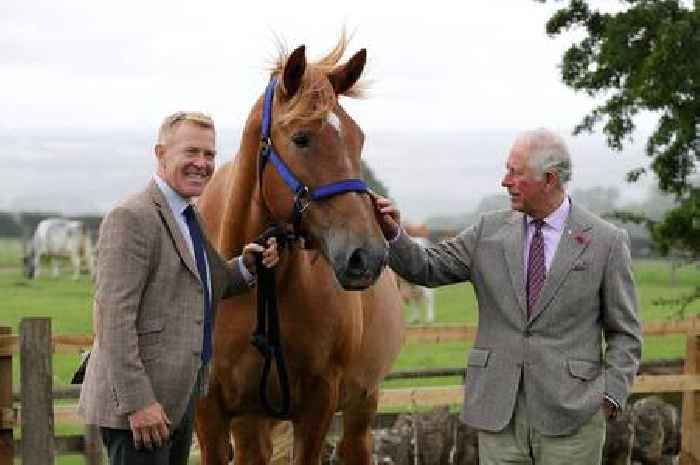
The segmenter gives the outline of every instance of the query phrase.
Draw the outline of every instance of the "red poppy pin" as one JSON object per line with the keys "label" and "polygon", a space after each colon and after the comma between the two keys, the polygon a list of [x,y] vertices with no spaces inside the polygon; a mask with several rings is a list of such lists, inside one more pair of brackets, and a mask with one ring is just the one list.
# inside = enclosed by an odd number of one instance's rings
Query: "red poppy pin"
{"label": "red poppy pin", "polygon": [[578,243],[582,245],[586,245],[590,244],[591,240],[591,238],[589,234],[582,232],[575,232],[572,237]]}

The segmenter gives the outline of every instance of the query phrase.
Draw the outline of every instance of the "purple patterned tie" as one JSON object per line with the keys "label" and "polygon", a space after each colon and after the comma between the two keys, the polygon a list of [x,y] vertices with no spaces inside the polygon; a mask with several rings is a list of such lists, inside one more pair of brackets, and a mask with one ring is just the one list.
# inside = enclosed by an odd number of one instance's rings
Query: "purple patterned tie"
{"label": "purple patterned tie", "polygon": [[530,317],[536,303],[545,280],[546,272],[545,266],[544,243],[542,228],[545,221],[536,219],[531,222],[535,227],[535,232],[532,239],[529,250],[527,273],[527,308],[528,318]]}

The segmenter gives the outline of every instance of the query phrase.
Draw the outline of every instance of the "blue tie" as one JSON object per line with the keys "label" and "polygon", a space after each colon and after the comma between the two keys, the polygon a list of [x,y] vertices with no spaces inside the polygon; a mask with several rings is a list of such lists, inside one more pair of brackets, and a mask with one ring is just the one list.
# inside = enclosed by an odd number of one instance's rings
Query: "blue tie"
{"label": "blue tie", "polygon": [[205,256],[205,252],[203,236],[201,229],[195,215],[193,205],[188,205],[183,211],[192,241],[197,269],[199,273],[204,295],[204,312],[203,327],[204,331],[203,338],[203,345],[201,355],[202,362],[206,364],[212,356],[212,340],[211,336],[212,330],[212,318],[211,299],[209,293],[208,277]]}

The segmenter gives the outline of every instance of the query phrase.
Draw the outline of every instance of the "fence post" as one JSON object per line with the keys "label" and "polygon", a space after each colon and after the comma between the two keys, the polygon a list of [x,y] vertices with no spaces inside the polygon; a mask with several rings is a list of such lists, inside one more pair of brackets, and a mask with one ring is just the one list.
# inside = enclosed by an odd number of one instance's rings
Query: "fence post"
{"label": "fence post", "polygon": [[99,427],[95,425],[91,425],[85,424],[84,443],[84,447],[85,463],[89,465],[102,465],[103,461],[102,444]]}
{"label": "fence post", "polygon": [[[682,409],[681,456],[680,463],[683,465],[693,465],[700,464],[700,392],[695,391],[683,392]],[[692,375],[700,375],[700,334],[693,332],[689,332],[687,336],[687,350],[685,366],[685,374]]]}
{"label": "fence post", "polygon": [[[14,421],[14,415],[12,393],[12,354],[8,349],[8,353],[0,353],[0,465],[13,465],[14,459],[13,425]],[[0,336],[10,335],[13,330],[9,327],[0,327]]]}
{"label": "fence post", "polygon": [[52,357],[51,322],[50,318],[23,318],[20,324],[20,375],[22,398],[21,402],[22,422],[22,465],[54,465],[54,421],[52,391]]}

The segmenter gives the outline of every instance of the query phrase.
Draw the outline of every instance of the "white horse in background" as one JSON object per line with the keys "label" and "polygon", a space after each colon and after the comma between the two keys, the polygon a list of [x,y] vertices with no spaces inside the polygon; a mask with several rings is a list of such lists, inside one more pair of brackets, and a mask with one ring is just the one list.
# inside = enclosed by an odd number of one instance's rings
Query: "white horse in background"
{"label": "white horse in background", "polygon": [[38,224],[24,259],[25,271],[26,276],[31,279],[40,275],[42,257],[47,257],[51,263],[54,277],[58,276],[60,272],[60,261],[68,259],[72,265],[73,279],[78,279],[83,262],[91,276],[94,277],[94,248],[92,240],[86,228],[82,222],[63,218],[47,218]]}

